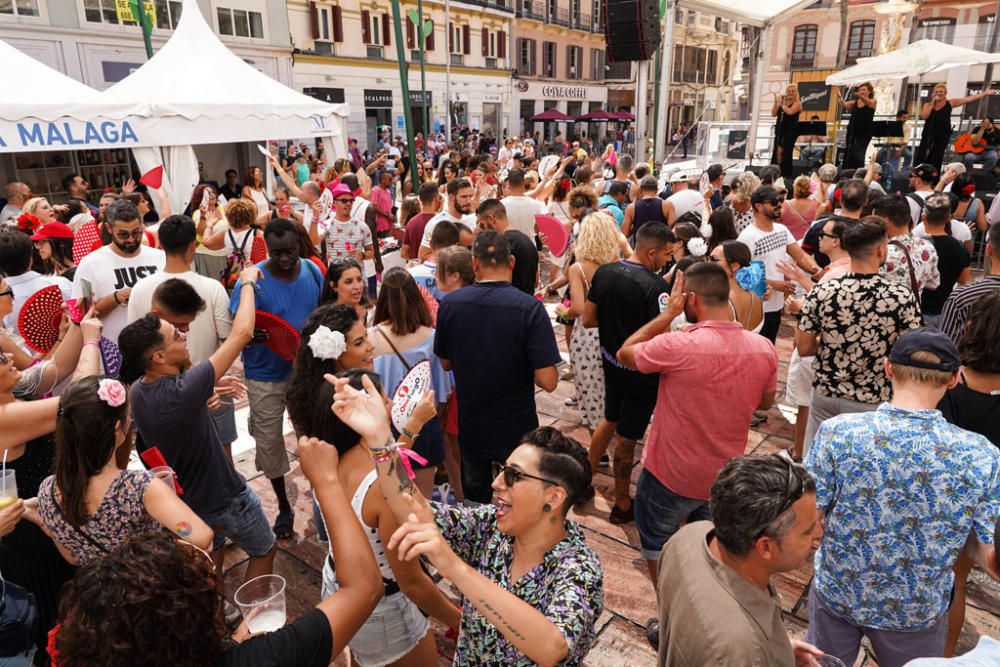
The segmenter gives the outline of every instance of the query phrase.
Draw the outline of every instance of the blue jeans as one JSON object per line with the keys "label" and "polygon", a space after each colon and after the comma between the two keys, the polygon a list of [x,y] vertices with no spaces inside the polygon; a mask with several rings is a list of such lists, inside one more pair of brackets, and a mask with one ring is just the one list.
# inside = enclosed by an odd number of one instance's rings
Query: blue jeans
{"label": "blue jeans", "polygon": [[213,549],[221,548],[227,537],[243,550],[252,558],[258,558],[267,555],[275,543],[275,536],[264,514],[258,496],[246,485],[232,500],[229,506],[217,512],[200,517],[215,531],[213,545]]}
{"label": "blue jeans", "polygon": [[637,480],[635,503],[635,521],[639,533],[642,556],[648,560],[658,561],[663,547],[666,543],[680,528],[682,523],[709,519],[710,515],[708,501],[681,496],[671,491],[647,470],[643,469]]}
{"label": "blue jeans", "polygon": [[974,164],[981,163],[985,172],[989,172],[994,168],[998,161],[998,155],[996,150],[992,149],[988,149],[979,154],[973,153],[966,153],[963,157],[963,162],[967,169],[971,171]]}

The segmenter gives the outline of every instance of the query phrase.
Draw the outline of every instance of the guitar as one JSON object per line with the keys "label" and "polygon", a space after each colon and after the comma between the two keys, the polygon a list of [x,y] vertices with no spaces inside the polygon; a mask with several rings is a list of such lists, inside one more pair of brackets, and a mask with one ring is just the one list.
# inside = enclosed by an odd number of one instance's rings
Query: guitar
{"label": "guitar", "polygon": [[979,142],[974,144],[972,133],[965,133],[957,137],[954,148],[954,152],[961,154],[970,153],[978,154],[983,152],[987,146],[985,139],[981,139]]}

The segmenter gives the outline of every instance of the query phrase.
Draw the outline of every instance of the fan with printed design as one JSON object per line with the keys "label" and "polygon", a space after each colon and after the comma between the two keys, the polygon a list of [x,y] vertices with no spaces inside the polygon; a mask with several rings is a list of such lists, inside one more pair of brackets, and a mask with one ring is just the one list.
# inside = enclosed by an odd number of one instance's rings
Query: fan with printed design
{"label": "fan with printed design", "polygon": [[63,314],[63,298],[61,290],[57,285],[51,285],[40,290],[27,299],[22,307],[18,317],[18,329],[26,344],[33,350],[40,353],[47,353],[53,348],[58,340],[61,321]]}
{"label": "fan with printed design", "polygon": [[269,336],[265,346],[284,360],[289,362],[293,361],[300,343],[300,333],[284,319],[264,311],[256,310],[255,329],[264,329]]}

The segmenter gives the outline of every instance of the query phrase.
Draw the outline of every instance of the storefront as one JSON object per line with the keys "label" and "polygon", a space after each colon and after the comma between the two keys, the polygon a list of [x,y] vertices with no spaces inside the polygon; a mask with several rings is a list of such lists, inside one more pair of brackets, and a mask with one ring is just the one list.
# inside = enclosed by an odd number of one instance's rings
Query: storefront
{"label": "storefront", "polygon": [[387,126],[392,128],[392,110],[393,94],[392,90],[364,89],[364,104],[366,125],[365,132],[368,147],[374,147],[378,140],[380,130]]}
{"label": "storefront", "polygon": [[484,132],[492,132],[499,136],[501,128],[501,111],[503,100],[503,94],[486,94],[483,98],[483,118],[481,130]]}
{"label": "storefront", "polygon": [[593,110],[606,108],[608,97],[608,91],[606,87],[571,84],[559,84],[515,79],[513,83],[513,107],[519,110],[517,132],[522,133],[547,132],[550,136],[556,131],[562,131],[564,135],[575,134],[577,130],[587,131],[587,124],[559,123],[531,123],[531,117],[548,109],[557,109],[571,116],[576,117]]}
{"label": "storefront", "polygon": [[[426,116],[432,119],[433,101],[433,92],[428,90],[423,96],[420,90],[409,90],[409,103],[408,110],[411,115],[412,125],[414,136],[419,133],[427,135],[428,129],[424,124],[425,115],[424,108],[426,107],[427,112]],[[433,119],[431,122],[433,128]]]}

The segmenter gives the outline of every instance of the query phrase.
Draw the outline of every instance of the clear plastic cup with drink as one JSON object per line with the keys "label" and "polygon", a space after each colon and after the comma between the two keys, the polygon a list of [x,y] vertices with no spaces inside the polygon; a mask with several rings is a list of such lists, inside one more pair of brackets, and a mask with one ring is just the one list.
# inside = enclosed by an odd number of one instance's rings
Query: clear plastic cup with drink
{"label": "clear plastic cup with drink", "polygon": [[15,470],[4,468],[0,474],[0,509],[4,509],[15,503],[18,499],[18,492],[17,488]]}
{"label": "clear plastic cup with drink", "polygon": [[171,491],[176,493],[175,480],[175,474],[172,468],[168,466],[157,466],[150,469],[150,472],[154,474],[154,476],[162,480],[168,487]]}
{"label": "clear plastic cup with drink", "polygon": [[285,579],[278,575],[270,574],[257,577],[243,584],[235,593],[234,600],[244,619],[251,634],[272,632],[283,627],[286,621]]}
{"label": "clear plastic cup with drink", "polygon": [[832,655],[825,654],[823,655],[813,657],[814,662],[821,667],[846,667],[844,662]]}

